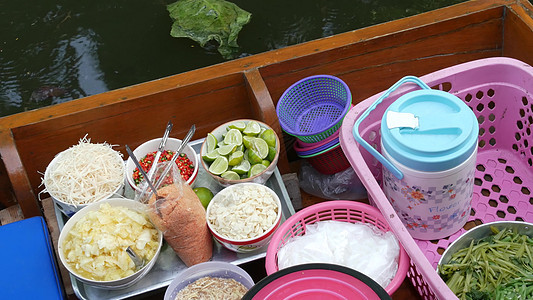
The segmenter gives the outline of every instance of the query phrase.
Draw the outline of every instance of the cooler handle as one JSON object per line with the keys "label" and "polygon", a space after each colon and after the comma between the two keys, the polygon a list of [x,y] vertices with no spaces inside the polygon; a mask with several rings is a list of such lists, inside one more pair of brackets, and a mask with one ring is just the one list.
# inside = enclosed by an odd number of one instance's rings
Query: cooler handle
{"label": "cooler handle", "polygon": [[431,89],[428,85],[418,78],[414,76],[405,76],[389,88],[388,90],[366,109],[356,121],[353,128],[352,132],[355,139],[358,143],[362,146],[389,170],[394,176],[400,180],[404,177],[403,173],[395,166],[381,155],[381,153],[379,152],[361,137],[359,133],[359,127],[361,123],[376,107],[379,104],[401,85],[406,82],[410,82],[418,84],[422,89]]}

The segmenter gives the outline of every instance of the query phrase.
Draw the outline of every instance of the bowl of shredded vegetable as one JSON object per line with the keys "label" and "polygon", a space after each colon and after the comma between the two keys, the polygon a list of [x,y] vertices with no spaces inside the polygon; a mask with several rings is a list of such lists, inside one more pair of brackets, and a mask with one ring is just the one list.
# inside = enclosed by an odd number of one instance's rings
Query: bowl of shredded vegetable
{"label": "bowl of shredded vegetable", "polygon": [[107,143],[91,143],[90,139],[83,137],[78,143],[59,153],[54,157],[47,167],[42,182],[45,188],[41,193],[45,192],[49,194],[54,202],[63,213],[69,217],[88,205],[114,196],[123,194],[125,178],[125,167],[122,155],[119,151],[112,149],[113,146]]}
{"label": "bowl of shredded vegetable", "polygon": [[[134,284],[147,274],[154,265],[159,255],[163,241],[163,234],[151,222],[148,216],[144,205],[136,201],[123,198],[110,198],[87,206],[79,211],[68,220],[60,233],[58,244],[59,259],[68,271],[77,279],[85,284],[101,288],[116,290],[126,288]],[[136,266],[132,259],[126,252],[128,246],[132,248],[135,254],[145,262],[141,267]]]}
{"label": "bowl of shredded vegetable", "polygon": [[459,299],[533,299],[533,224],[521,221],[497,221],[479,225],[467,231],[449,245],[442,255],[438,265],[438,272],[443,280]]}

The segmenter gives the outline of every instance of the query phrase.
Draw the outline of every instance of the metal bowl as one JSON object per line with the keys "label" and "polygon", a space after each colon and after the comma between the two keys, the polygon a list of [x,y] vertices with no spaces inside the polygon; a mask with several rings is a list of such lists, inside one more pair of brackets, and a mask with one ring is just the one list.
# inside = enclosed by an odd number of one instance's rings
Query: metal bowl
{"label": "metal bowl", "polygon": [[496,221],[479,225],[467,231],[456,240],[450,244],[441,257],[438,264],[439,266],[448,263],[453,255],[458,251],[464,248],[469,247],[472,241],[476,241],[494,234],[491,230],[491,226],[500,230],[508,228],[515,230],[518,233],[533,237],[533,224],[531,223],[519,221]]}
{"label": "metal bowl", "polygon": [[80,220],[91,211],[97,211],[102,203],[107,203],[113,206],[123,207],[140,212],[145,212],[145,208],[144,205],[136,201],[122,198],[112,198],[93,203],[82,209],[67,221],[67,222],[61,231],[58,242],[58,250],[60,260],[67,270],[76,278],[85,284],[87,284],[98,288],[102,288],[111,290],[122,289],[129,287],[143,278],[152,268],[155,264],[161,250],[163,242],[163,236],[162,232],[158,230],[158,248],[153,258],[149,261],[140,269],[133,274],[116,280],[106,281],[99,281],[86,278],[77,273],[66,261],[63,244],[69,232],[76,224]]}

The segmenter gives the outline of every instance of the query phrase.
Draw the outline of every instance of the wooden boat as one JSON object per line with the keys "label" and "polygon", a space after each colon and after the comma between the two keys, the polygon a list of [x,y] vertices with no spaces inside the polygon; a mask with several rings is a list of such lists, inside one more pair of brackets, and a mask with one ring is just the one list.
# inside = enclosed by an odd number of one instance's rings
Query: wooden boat
{"label": "wooden boat", "polygon": [[[42,204],[39,200],[42,174],[54,155],[74,144],[86,134],[95,142],[107,141],[119,145],[118,149],[126,155],[125,146],[135,147],[148,139],[159,136],[168,120],[174,122],[173,137],[182,138],[192,124],[196,124],[197,130],[194,138],[201,138],[221,123],[239,118],[254,118],[264,121],[282,135],[275,108],[279,97],[291,84],[304,77],[319,74],[337,75],[348,84],[352,92],[354,104],[385,89],[405,75],[420,76],[456,64],[477,59],[496,56],[512,57],[533,65],[533,6],[526,0],[480,0],[471,1],[406,18],[251,56],[204,68],[48,107],[0,118],[0,209],[19,206],[24,218],[43,214]],[[278,166],[282,174],[291,172],[291,164],[297,160],[291,149],[292,138],[284,134],[281,157]]]}

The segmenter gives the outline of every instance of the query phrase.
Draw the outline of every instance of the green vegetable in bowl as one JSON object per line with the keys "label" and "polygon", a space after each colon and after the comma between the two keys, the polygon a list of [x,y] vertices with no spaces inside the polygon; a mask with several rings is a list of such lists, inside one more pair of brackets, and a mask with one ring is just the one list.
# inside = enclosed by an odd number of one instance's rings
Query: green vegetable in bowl
{"label": "green vegetable in bowl", "polygon": [[451,290],[461,299],[533,299],[533,239],[510,229],[499,230],[491,226],[491,230],[494,234],[480,240],[472,241],[469,247],[461,249],[455,253],[447,264],[440,265],[438,272]]}

